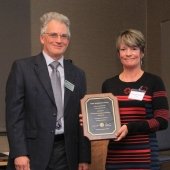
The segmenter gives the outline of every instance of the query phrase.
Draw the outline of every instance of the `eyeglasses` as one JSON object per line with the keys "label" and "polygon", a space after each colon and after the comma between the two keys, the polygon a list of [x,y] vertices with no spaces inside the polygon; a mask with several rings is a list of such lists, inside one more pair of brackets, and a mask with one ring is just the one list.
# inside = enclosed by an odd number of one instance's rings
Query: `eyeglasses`
{"label": "eyeglasses", "polygon": [[69,36],[68,34],[64,34],[52,33],[45,33],[43,34],[47,34],[50,38],[55,39],[60,37],[61,40],[66,40],[70,37]]}

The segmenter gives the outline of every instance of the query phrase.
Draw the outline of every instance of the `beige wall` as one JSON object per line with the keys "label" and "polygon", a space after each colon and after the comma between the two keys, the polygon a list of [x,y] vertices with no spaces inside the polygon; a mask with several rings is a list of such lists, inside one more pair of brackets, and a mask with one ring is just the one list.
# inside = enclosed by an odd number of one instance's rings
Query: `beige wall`
{"label": "beige wall", "polygon": [[0,1],[0,19],[1,23],[0,30],[0,132],[5,130],[5,88],[7,77],[9,73],[9,70],[14,59],[25,57],[30,55],[30,5],[29,0],[3,0],[5,1]]}
{"label": "beige wall", "polygon": [[41,0],[41,2],[36,0],[31,0],[31,22],[32,42],[31,40],[32,48],[32,54],[38,53],[40,49],[39,38],[39,18],[44,12],[51,11],[57,11],[63,13],[69,17],[71,21],[71,31],[72,35],[71,39],[71,43],[67,53],[67,57],[72,59],[75,64],[76,64],[85,70],[87,76],[88,90],[89,93],[95,93],[100,92],[102,82],[107,78],[115,74],[119,71],[119,62],[115,54],[115,38],[120,31],[127,28],[136,28],[142,30],[145,34],[146,24],[146,5],[144,0],[127,0],[112,0],[108,1],[104,0],[78,0],[80,1],[74,0],[57,0],[53,1]]}
{"label": "beige wall", "polygon": [[[148,71],[161,75],[161,66],[162,68],[161,61],[161,23],[166,21],[169,20],[170,20],[170,1],[168,0],[147,0],[147,45],[148,49],[147,60],[146,58],[147,63],[146,67]],[[170,63],[170,58],[169,56],[169,61],[166,62]]]}

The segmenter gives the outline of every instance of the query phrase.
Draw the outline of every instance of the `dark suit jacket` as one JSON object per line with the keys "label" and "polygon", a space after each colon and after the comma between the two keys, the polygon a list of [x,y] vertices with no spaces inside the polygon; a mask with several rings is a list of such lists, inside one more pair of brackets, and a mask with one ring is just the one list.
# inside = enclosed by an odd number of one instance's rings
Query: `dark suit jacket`
{"label": "dark suit jacket", "polygon": [[[13,160],[16,156],[29,155],[31,162],[31,170],[44,170],[48,163],[53,146],[55,131],[57,109],[55,103],[51,84],[47,66],[43,54],[39,54],[39,55],[25,59],[22,59],[14,62],[7,82],[6,91],[6,118],[7,132],[10,149],[10,153],[8,165],[8,170],[14,169]],[[86,91],[86,81],[84,72],[72,64],[70,61],[64,60],[65,79],[75,85],[73,92],[65,87],[64,106],[64,131],[66,152],[70,169],[71,170],[77,170],[78,163],[83,162],[90,162],[90,144],[87,138],[83,137],[82,129],[79,125],[79,119],[78,115],[80,111],[80,100],[84,95]]]}

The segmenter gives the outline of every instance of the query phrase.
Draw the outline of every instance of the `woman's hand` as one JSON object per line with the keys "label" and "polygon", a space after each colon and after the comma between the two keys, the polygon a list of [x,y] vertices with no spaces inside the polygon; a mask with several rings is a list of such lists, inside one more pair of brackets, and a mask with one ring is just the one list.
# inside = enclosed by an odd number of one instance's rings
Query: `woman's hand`
{"label": "woman's hand", "polygon": [[126,137],[127,133],[128,135],[128,130],[127,125],[125,125],[121,126],[121,127],[118,132],[117,132],[115,141],[119,141]]}

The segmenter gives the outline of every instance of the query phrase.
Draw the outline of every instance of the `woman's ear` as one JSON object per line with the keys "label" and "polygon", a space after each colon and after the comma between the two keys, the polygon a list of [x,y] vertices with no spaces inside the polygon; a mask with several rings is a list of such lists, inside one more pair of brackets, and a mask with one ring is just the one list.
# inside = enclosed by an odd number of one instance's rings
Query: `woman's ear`
{"label": "woman's ear", "polygon": [[144,53],[142,53],[140,59],[140,63],[142,67],[143,61]]}
{"label": "woman's ear", "polygon": [[117,49],[116,53],[119,58],[120,56],[119,49],[118,51]]}

